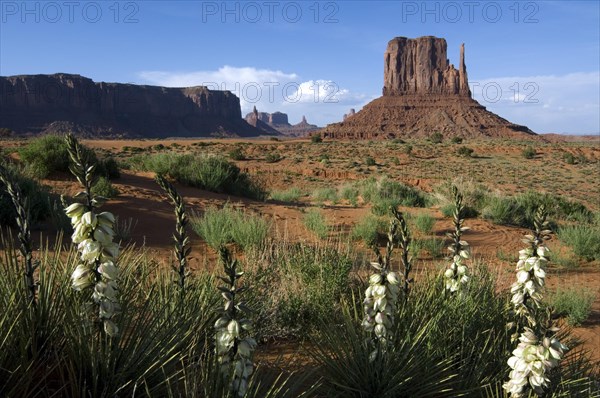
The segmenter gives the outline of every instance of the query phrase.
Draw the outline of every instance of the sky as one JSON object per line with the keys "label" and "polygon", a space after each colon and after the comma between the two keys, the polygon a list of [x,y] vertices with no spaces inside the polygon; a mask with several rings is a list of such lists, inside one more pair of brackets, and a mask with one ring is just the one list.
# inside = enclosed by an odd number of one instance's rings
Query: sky
{"label": "sky", "polygon": [[259,111],[288,113],[291,124],[299,122],[304,114],[310,123],[321,126],[339,121],[350,108],[358,109],[381,95],[383,83],[383,55],[389,40],[397,36],[414,37],[430,35],[447,39],[449,61],[458,66],[460,44],[465,43],[465,55],[469,81],[474,98],[493,112],[515,123],[526,125],[537,133],[600,134],[600,1],[201,1],[0,1],[0,75],[67,73],[79,74],[98,81],[158,85],[175,87],[200,85],[232,91],[239,97],[243,115],[256,106]]}

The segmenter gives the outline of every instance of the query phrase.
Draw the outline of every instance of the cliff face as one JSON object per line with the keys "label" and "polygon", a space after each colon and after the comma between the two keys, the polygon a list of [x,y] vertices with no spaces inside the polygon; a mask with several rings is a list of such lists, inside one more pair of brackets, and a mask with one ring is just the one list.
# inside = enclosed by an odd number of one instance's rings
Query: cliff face
{"label": "cliff face", "polygon": [[384,79],[383,96],[367,104],[361,111],[344,115],[343,122],[329,125],[321,131],[323,136],[329,138],[354,139],[367,139],[405,137],[425,137],[435,132],[440,132],[446,136],[477,137],[505,137],[530,135],[535,134],[526,127],[514,124],[491,112],[471,98],[465,62],[465,54],[464,43],[460,49],[460,60],[458,69],[448,62],[447,55],[447,45],[445,39],[428,36],[414,39],[399,37],[392,39],[388,44],[384,57]]}
{"label": "cliff face", "polygon": [[90,79],[78,75],[56,74],[52,75],[29,75],[0,77],[0,127],[7,127],[18,133],[33,132],[50,132],[63,129],[74,129],[81,134],[100,136],[131,136],[152,137],[230,135],[249,136],[261,134],[257,130],[243,121],[238,97],[227,91],[213,91],[203,87],[173,88],[114,83],[95,83]]}
{"label": "cliff face", "polygon": [[461,47],[459,70],[455,69],[447,58],[447,44],[445,39],[427,36],[414,39],[403,37],[396,37],[389,42],[384,55],[384,82],[383,95],[420,94],[441,94],[467,96],[471,95],[468,85],[467,75],[464,60],[464,43]]}

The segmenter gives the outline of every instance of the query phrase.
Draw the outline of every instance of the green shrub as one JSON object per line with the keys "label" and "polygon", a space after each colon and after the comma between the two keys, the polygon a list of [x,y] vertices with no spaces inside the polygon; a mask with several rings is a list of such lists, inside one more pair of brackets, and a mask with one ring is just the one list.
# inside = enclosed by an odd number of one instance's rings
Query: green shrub
{"label": "green shrub", "polygon": [[317,236],[321,239],[325,239],[329,233],[329,227],[325,218],[321,212],[316,209],[309,209],[304,215],[302,220],[306,228]]}
{"label": "green shrub", "polygon": [[596,225],[566,225],[568,226],[563,226],[558,229],[558,237],[563,243],[571,247],[576,255],[589,261],[596,260],[600,260],[600,226]]}
{"label": "green shrub", "polygon": [[412,221],[417,230],[423,234],[427,235],[430,234],[436,221],[435,218],[428,213],[418,213],[416,216],[411,218]]}
{"label": "green shrub", "polygon": [[555,310],[556,314],[566,317],[569,324],[573,326],[578,326],[582,323],[589,317],[595,297],[591,290],[579,287],[570,287],[566,288],[558,288],[555,293],[551,296],[551,303]]}
{"label": "green shrub", "polygon": [[229,152],[229,155],[230,159],[238,161],[241,161],[246,160],[246,157],[244,153],[242,148],[240,146],[236,146],[234,149]]}
{"label": "green shrub", "polygon": [[280,155],[281,154],[274,152],[270,152],[272,153],[268,153],[265,157],[265,161],[268,163],[274,163],[278,162],[284,158]]}
{"label": "green shrub", "polygon": [[351,205],[355,207],[358,206],[359,189],[355,186],[352,184],[347,184],[343,186],[342,186],[340,190],[340,197],[343,199],[348,201]]}
{"label": "green shrub", "polygon": [[532,146],[528,146],[522,150],[522,156],[527,159],[534,159],[537,153],[534,147]]}
{"label": "green shrub", "polygon": [[464,146],[460,146],[457,151],[457,155],[461,156],[462,157],[472,157],[473,155],[474,150],[471,148]]}
{"label": "green shrub", "polygon": [[[38,182],[27,177],[21,169],[9,163],[4,163],[0,162],[7,170],[9,174],[21,190],[23,198],[27,198],[29,209],[29,213],[31,220],[34,224],[45,219],[50,215],[52,206],[51,205],[54,201],[50,196],[46,187],[42,186]],[[16,226],[16,213],[11,199],[6,191],[6,187],[0,182],[0,225]]]}
{"label": "green shrub", "polygon": [[433,132],[429,137],[430,141],[433,143],[438,144],[443,142],[443,135],[439,132]]}
{"label": "green shrub", "polygon": [[314,143],[321,143],[323,140],[320,134],[316,133],[311,135],[311,142]]}
{"label": "green shrub", "polygon": [[380,235],[382,235],[385,227],[384,222],[377,217],[371,215],[367,215],[359,220],[353,227],[351,231],[350,236],[353,240],[362,240],[367,246],[371,246],[377,243],[379,240]]}
{"label": "green shrub", "polygon": [[365,159],[365,165],[368,166],[375,166],[376,164],[376,162],[374,158],[370,156],[367,156]]}
{"label": "green shrub", "polygon": [[105,177],[111,179],[115,179],[120,178],[120,167],[118,163],[114,158],[110,156],[105,158],[98,161],[97,166],[97,174]]}
{"label": "green shrub", "polygon": [[382,179],[379,183],[378,197],[381,199],[398,199],[400,205],[408,207],[425,207],[426,197],[417,189],[393,180],[386,179]]}
{"label": "green shrub", "polygon": [[270,195],[270,199],[275,200],[289,203],[298,202],[299,200],[304,194],[298,187],[292,187],[288,189],[281,191],[271,191]]}
{"label": "green shrub", "polygon": [[114,187],[108,178],[104,177],[99,177],[97,181],[93,187],[92,187],[91,191],[94,195],[98,195],[107,198],[112,198],[116,197],[119,193],[118,189]]}
{"label": "green shrub", "polygon": [[220,193],[224,193],[261,200],[266,198],[267,193],[259,182],[240,170],[237,166],[222,158],[210,155],[200,155],[196,156],[188,154],[161,153],[152,155],[140,155],[132,157],[130,161],[132,168],[145,171],[151,171],[171,178],[185,185]]}
{"label": "green shrub", "polygon": [[453,138],[452,136],[451,142],[454,144],[461,144],[463,142],[463,138],[458,136],[454,136]]}
{"label": "green shrub", "polygon": [[51,173],[58,172],[68,172],[69,162],[70,158],[63,137],[55,135],[45,135],[30,142],[24,147],[20,148],[18,152],[21,160],[25,163],[28,174],[36,178],[47,178]]}
{"label": "green shrub", "polygon": [[412,155],[413,147],[411,144],[406,144],[404,148],[404,153],[410,156]]}
{"label": "green shrub", "polygon": [[573,165],[577,163],[576,157],[571,153],[569,152],[565,152],[563,155],[563,159],[565,163]]}

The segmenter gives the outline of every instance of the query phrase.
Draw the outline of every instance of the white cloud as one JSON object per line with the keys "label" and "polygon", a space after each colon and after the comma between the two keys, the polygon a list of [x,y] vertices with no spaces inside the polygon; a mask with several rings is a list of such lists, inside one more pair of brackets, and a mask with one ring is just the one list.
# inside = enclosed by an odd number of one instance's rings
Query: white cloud
{"label": "white cloud", "polygon": [[478,81],[471,81],[470,85],[474,98],[493,112],[515,123],[526,125],[536,132],[541,133],[551,132],[584,134],[592,134],[600,132],[600,72],[562,74],[558,75],[490,78]]}
{"label": "white cloud", "polygon": [[241,67],[223,66],[217,70],[210,71],[177,72],[155,71],[143,71],[138,74],[143,83],[171,87],[206,86],[211,89],[231,91],[240,98],[240,103],[243,115],[249,112],[256,106],[259,111],[271,112],[280,111],[287,113],[291,124],[298,123],[305,115],[309,122],[321,126],[341,120],[343,115],[352,107],[359,108],[365,104],[370,98],[363,94],[357,94],[348,89],[340,87],[335,81],[324,79],[318,79],[303,81],[297,74],[265,69],[258,69],[251,67]]}

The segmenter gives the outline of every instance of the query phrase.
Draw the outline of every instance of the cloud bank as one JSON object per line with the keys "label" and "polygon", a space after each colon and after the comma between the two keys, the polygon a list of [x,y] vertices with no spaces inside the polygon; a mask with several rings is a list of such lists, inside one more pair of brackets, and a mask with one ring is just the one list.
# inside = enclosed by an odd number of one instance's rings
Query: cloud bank
{"label": "cloud bank", "polygon": [[259,111],[271,112],[280,111],[288,113],[290,122],[294,124],[299,122],[302,116],[306,116],[309,122],[321,126],[341,120],[343,115],[351,108],[360,108],[372,98],[366,95],[355,93],[332,80],[324,79],[303,80],[295,73],[286,73],[281,71],[248,67],[223,66],[217,70],[209,71],[176,72],[160,71],[143,71],[137,74],[143,83],[171,87],[206,86],[211,89],[231,91],[240,98],[240,102],[243,115],[251,111],[255,105]]}

